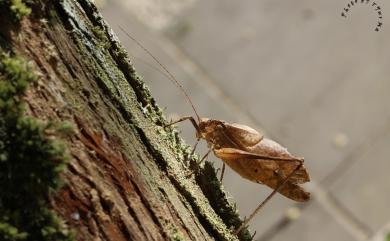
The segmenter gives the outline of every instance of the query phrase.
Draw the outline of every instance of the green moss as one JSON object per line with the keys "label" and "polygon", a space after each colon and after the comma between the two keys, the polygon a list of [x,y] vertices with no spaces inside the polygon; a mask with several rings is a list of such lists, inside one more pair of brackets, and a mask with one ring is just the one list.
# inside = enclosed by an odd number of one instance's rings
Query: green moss
{"label": "green moss", "polygon": [[[206,161],[204,165],[199,172],[196,173],[196,179],[203,192],[208,199],[211,205],[216,212],[226,224],[228,228],[235,230],[241,226],[242,222],[235,207],[228,200],[228,198],[222,187],[220,182],[215,175],[215,170],[211,162]],[[240,240],[253,240],[248,230],[245,228],[238,235]]]}
{"label": "green moss", "polygon": [[27,1],[19,0],[11,0],[11,4],[10,8],[15,17],[20,20],[23,16],[29,15],[31,13],[31,9],[27,7],[25,3],[23,3]]}
{"label": "green moss", "polygon": [[111,45],[109,40],[106,35],[105,31],[99,26],[96,26],[92,28],[92,30],[94,34],[99,41],[98,46],[99,47],[103,49],[108,49],[110,46]]}
{"label": "green moss", "polygon": [[20,20],[21,18],[30,14],[31,13],[31,9],[25,4],[31,2],[28,0],[0,0],[0,8],[4,8],[8,10],[4,10],[0,11],[10,15],[11,15],[12,19],[16,21]]}
{"label": "green moss", "polygon": [[[232,204],[228,202],[226,195],[220,183],[216,177],[214,168],[208,165],[203,169],[199,170],[199,176],[197,176],[198,183],[209,202],[207,203],[192,190],[192,183],[188,183],[187,173],[179,173],[182,168],[182,164],[171,161],[166,163],[162,161],[158,164],[168,170],[167,172],[173,171],[177,174],[170,180],[189,201],[200,217],[203,223],[215,237],[222,239],[230,239],[234,240],[235,238],[231,231],[221,226],[219,222],[223,220],[228,228],[236,229],[242,224],[238,214]],[[131,81],[130,83],[139,98],[143,115],[157,125],[167,124],[166,120],[151,94],[149,90],[139,76],[132,67],[125,51],[119,46],[113,45],[113,53],[117,61],[123,72]],[[151,150],[155,156],[157,156],[156,160],[165,160],[168,155],[164,147],[168,145],[178,158],[178,160],[183,160],[190,154],[192,147],[186,145],[179,135],[178,131],[173,127],[169,128],[156,128],[156,131],[159,135],[160,140],[164,141],[164,145],[156,145],[156,143],[150,143]],[[247,229],[244,229],[239,235],[240,240],[252,240],[251,236]],[[191,163],[200,161],[195,155],[189,158]],[[211,212],[207,206],[210,203],[214,210],[218,215],[218,217]],[[147,137],[144,141],[151,141]],[[186,177],[182,179],[179,177]]]}
{"label": "green moss", "polygon": [[183,236],[183,234],[176,228],[174,228],[172,233],[170,237],[170,240],[173,241],[182,241],[186,240]]}
{"label": "green moss", "polygon": [[390,241],[390,233],[388,233],[385,238],[385,241]]}
{"label": "green moss", "polygon": [[[211,194],[215,199],[215,203],[223,203],[224,207],[219,211],[211,208],[209,201],[202,195],[200,190],[193,180],[186,175],[186,166],[182,161],[191,150],[179,136],[178,132],[173,128],[162,128],[162,124],[168,124],[161,111],[151,95],[149,90],[134,69],[123,47],[114,39],[109,38],[110,44],[109,52],[99,47],[100,43],[94,39],[95,35],[103,41],[105,36],[109,37],[110,32],[101,30],[108,28],[98,15],[90,14],[96,17],[92,21],[94,25],[100,26],[92,31],[85,27],[89,24],[76,24],[84,21],[67,0],[61,3],[69,23],[71,33],[76,44],[83,63],[89,68],[91,73],[95,73],[94,78],[100,89],[104,92],[104,96],[111,100],[122,116],[129,122],[128,127],[133,129],[138,133],[148,150],[155,158],[157,164],[168,176],[171,182],[184,197],[193,210],[197,214],[201,224],[213,236],[223,240],[237,240],[229,228],[222,224],[224,217],[231,217],[222,212],[233,213],[238,216],[230,204],[225,205],[226,199],[224,195]],[[144,163],[137,164],[141,173],[148,173]],[[107,130],[120,136],[116,129],[112,129],[107,125]],[[145,178],[145,183],[155,183],[157,180]],[[88,9],[89,1],[82,1],[84,8]],[[171,230],[163,220],[159,220],[164,227]],[[211,178],[215,178],[215,173],[210,173]],[[226,226],[239,226],[235,222],[234,224]],[[172,158],[172,152],[177,158]],[[205,184],[210,179],[205,178]],[[149,173],[141,176],[147,177]],[[176,237],[175,234],[169,237]],[[158,138],[155,137],[158,132]]]}
{"label": "green moss", "polygon": [[17,118],[24,110],[23,106],[23,102],[21,100],[21,94],[23,94],[27,87],[29,82],[35,81],[35,77],[30,70],[28,71],[29,67],[27,63],[22,60],[18,58],[11,58],[7,56],[3,55],[0,64],[1,77],[0,86],[0,113],[7,118]]}
{"label": "green moss", "polygon": [[57,126],[59,127],[56,127],[58,133],[62,134],[63,135],[69,135],[74,134],[74,127],[72,123],[65,121],[61,123],[59,123],[61,124]]}
{"label": "green moss", "polygon": [[20,58],[10,56],[0,52],[0,184],[1,188],[0,197],[0,240],[72,240],[73,236],[55,214],[47,208],[48,204],[48,197],[61,186],[60,173],[65,169],[67,156],[64,143],[58,140],[56,129],[69,131],[69,127],[65,124],[57,128],[53,122],[44,123],[35,118],[26,116],[22,96],[30,83],[36,79],[28,63]]}
{"label": "green moss", "polygon": [[27,233],[25,232],[19,232],[19,230],[15,227],[7,223],[0,222],[0,237],[2,237],[2,240],[25,240],[27,236]]}

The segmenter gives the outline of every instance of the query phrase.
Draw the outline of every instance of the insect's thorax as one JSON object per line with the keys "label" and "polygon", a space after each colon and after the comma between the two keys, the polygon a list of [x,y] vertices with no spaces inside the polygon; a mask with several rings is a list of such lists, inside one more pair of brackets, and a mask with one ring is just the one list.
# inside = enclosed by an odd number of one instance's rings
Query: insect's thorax
{"label": "insect's thorax", "polygon": [[206,140],[207,142],[209,147],[212,147],[216,149],[222,148],[233,147],[231,148],[236,147],[236,146],[227,135],[224,129],[226,124],[227,124],[225,121],[209,119],[202,119],[202,120],[199,124],[199,137]]}
{"label": "insect's thorax", "polygon": [[216,149],[225,148],[231,147],[232,148],[236,146],[230,142],[223,134],[223,133],[217,131],[215,132],[209,133],[206,135],[204,137],[208,144],[208,146],[212,147]]}

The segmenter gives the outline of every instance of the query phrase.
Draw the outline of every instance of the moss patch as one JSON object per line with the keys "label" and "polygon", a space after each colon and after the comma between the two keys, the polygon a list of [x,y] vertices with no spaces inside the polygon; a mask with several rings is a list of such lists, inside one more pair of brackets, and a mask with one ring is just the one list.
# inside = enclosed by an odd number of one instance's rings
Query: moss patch
{"label": "moss patch", "polygon": [[30,83],[36,79],[28,63],[19,57],[12,57],[0,51],[0,184],[1,188],[0,197],[0,240],[73,240],[73,234],[68,230],[63,222],[51,211],[47,208],[49,196],[61,186],[60,173],[65,169],[67,156],[64,143],[58,140],[59,133],[57,129],[64,133],[70,130],[66,124],[59,127],[53,123],[44,123],[35,118],[24,115],[25,110],[22,96]]}
{"label": "moss patch", "polygon": [[111,44],[104,31],[100,26],[95,26],[91,28],[94,34],[99,41],[97,45],[99,47],[103,49],[109,49]]}
{"label": "moss patch", "polygon": [[[67,1],[62,1],[61,5],[63,9],[63,18],[76,44],[83,63],[94,74],[95,79],[104,96],[112,101],[121,114],[128,122],[128,126],[136,131],[148,150],[153,156],[160,169],[166,174],[175,188],[185,199],[197,215],[199,222],[210,235],[222,240],[237,240],[234,234],[225,226],[235,227],[239,225],[239,218],[232,205],[227,200],[224,192],[210,192],[212,196],[206,199],[194,181],[188,177],[185,171],[187,167],[182,161],[192,150],[183,142],[175,128],[162,128],[163,124],[168,124],[161,111],[151,95],[149,90],[135,71],[126,52],[92,5],[89,1],[79,1],[84,11],[88,13],[91,23],[85,22],[75,8]],[[202,183],[206,186],[210,186],[209,180],[213,178],[211,187],[220,188],[220,184],[215,176],[214,169],[203,176]],[[180,239],[180,235],[165,224],[163,219],[159,219],[162,226],[169,230],[169,237],[173,239]],[[149,173],[145,163],[136,163],[141,173]],[[248,231],[242,231],[239,237],[243,240],[250,240]],[[150,189],[154,188],[156,180],[145,178],[145,182],[150,183]],[[101,48],[101,46],[107,46],[106,39],[110,40],[109,49]],[[212,200],[215,204],[212,210],[209,204]],[[107,130],[111,133],[116,133],[117,130]],[[226,222],[225,218],[229,219],[226,226],[222,222]],[[150,174],[139,175],[145,177]],[[173,153],[177,158],[172,158]],[[204,192],[206,196],[210,193]]]}
{"label": "moss patch", "polygon": [[185,241],[186,239],[184,238],[182,233],[176,228],[174,228],[172,233],[170,237],[170,240],[173,241]]}
{"label": "moss patch", "polygon": [[[240,227],[242,223],[238,213],[232,203],[229,202],[227,196],[222,187],[220,182],[215,175],[215,170],[211,162],[206,161],[204,165],[200,171],[196,173],[196,179],[203,192],[208,199],[210,204],[217,213],[225,223],[227,227],[234,230]],[[245,240],[253,240],[248,230],[245,227],[239,234],[239,239],[244,241]]]}
{"label": "moss patch", "polygon": [[31,9],[25,4],[31,2],[31,0],[0,0],[0,13],[10,15],[14,21],[18,21],[19,20],[23,17],[28,15],[31,13]]}

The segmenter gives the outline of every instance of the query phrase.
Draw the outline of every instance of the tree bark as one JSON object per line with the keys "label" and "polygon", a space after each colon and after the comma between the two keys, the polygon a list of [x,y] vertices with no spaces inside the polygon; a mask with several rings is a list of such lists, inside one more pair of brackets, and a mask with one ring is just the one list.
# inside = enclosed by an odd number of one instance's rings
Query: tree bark
{"label": "tree bark", "polygon": [[[65,0],[61,1],[35,1],[31,2],[32,13],[21,20],[18,27],[6,19],[1,19],[0,33],[2,38],[11,48],[13,52],[31,61],[40,80],[26,93],[25,99],[28,104],[28,113],[43,120],[66,121],[73,123],[76,133],[66,141],[72,158],[63,176],[65,185],[51,200],[52,207],[76,233],[76,240],[237,240],[230,229],[235,229],[241,223],[232,204],[228,202],[226,196],[215,175],[215,170],[209,162],[197,169],[196,174],[188,178],[189,166],[195,167],[195,156],[187,163],[184,157],[190,152],[190,148],[181,140],[176,130],[161,127],[166,121],[150,93],[133,68],[127,54],[110,28],[104,21],[94,5],[87,0]],[[246,229],[240,236],[241,240],[249,239],[249,233]]]}

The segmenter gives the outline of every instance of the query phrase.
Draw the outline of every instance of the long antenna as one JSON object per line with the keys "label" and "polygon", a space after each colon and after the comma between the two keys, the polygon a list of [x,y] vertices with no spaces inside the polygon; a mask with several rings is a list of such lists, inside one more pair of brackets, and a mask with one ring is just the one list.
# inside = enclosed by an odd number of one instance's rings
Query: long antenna
{"label": "long antenna", "polygon": [[196,115],[199,122],[200,122],[200,117],[196,110],[194,105],[189,96],[182,85],[180,83],[170,72],[151,52],[138,41],[127,32],[120,26],[118,26],[121,30],[141,48],[154,59],[159,66],[163,68],[167,73],[169,77],[169,78],[172,82],[174,84],[181,89],[182,92],[185,96],[187,101],[191,106],[194,111],[195,115]]}

